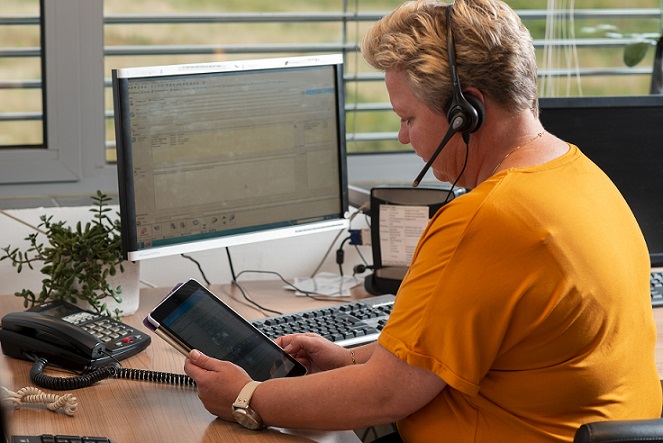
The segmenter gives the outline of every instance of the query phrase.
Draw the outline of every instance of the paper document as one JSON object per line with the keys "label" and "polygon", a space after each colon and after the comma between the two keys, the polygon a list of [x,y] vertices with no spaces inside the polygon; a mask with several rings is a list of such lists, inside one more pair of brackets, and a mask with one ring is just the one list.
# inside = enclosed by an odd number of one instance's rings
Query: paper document
{"label": "paper document", "polygon": [[[310,293],[314,295],[334,296],[345,297],[350,296],[350,290],[354,287],[363,283],[363,278],[348,276],[342,276],[331,273],[321,273],[312,278],[296,278],[294,284],[297,289],[295,295],[307,295],[304,293]],[[287,289],[296,290],[292,287],[288,286]]]}
{"label": "paper document", "polygon": [[409,266],[418,242],[429,221],[429,208],[425,206],[380,205],[379,223],[380,245],[382,266]]}

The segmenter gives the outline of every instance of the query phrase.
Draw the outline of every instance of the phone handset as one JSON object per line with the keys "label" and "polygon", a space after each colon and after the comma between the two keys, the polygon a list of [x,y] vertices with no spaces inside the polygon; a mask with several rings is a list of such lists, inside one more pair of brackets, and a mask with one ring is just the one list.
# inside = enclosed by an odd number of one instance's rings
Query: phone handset
{"label": "phone handset", "polygon": [[43,315],[38,312],[27,312],[16,312],[7,314],[3,319],[3,328],[17,333],[34,334],[34,338],[40,338],[44,341],[65,346],[75,351],[78,355],[85,356],[92,360],[100,358],[105,355],[105,345],[99,338],[76,325],[70,323],[59,318]]}
{"label": "phone handset", "polygon": [[[146,348],[151,341],[149,335],[122,322],[87,311],[63,301],[52,301],[34,307],[27,311],[9,313],[3,317],[0,329],[0,343],[4,354],[11,357],[33,361],[30,377],[34,384],[45,388],[57,390],[69,390],[83,388],[109,377],[147,381],[185,386],[195,386],[195,382],[186,375],[121,367],[119,361],[136,354]],[[54,377],[43,373],[49,364],[68,369],[77,374],[71,377]]]}

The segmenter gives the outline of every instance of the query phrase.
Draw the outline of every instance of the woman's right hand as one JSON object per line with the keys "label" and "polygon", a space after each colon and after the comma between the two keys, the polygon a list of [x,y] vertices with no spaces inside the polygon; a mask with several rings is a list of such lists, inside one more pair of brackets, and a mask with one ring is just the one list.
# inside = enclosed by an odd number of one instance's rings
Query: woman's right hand
{"label": "woman's right hand", "polygon": [[317,334],[311,333],[304,333],[300,334],[293,334],[280,337],[275,340],[277,344],[306,367],[309,373],[315,373],[337,368],[348,365],[353,363],[353,359],[350,351],[328,340]]}

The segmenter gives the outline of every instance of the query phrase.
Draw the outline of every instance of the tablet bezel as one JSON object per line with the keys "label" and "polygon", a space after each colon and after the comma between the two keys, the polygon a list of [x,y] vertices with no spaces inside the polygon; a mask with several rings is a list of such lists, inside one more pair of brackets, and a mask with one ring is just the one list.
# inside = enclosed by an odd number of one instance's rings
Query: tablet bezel
{"label": "tablet bezel", "polygon": [[[216,306],[220,307],[236,323],[232,327],[239,326],[252,333],[266,351],[270,351],[270,359],[275,362],[280,361],[286,363],[286,370],[271,374],[268,378],[261,377],[257,375],[268,370],[267,368],[260,368],[257,372],[249,368],[244,368],[254,380],[264,381],[269,378],[287,377],[304,375],[306,371],[305,367],[249,322],[209,290],[194,279],[190,279],[170,292],[148,315],[146,319],[154,328],[155,333],[180,352],[186,356],[193,346],[176,331],[164,321],[182,307],[191,296],[202,293],[204,300],[208,300]],[[212,357],[220,358],[208,349],[198,348],[200,351]],[[241,361],[231,359],[230,362],[243,366]],[[225,333],[232,330],[224,328]]]}

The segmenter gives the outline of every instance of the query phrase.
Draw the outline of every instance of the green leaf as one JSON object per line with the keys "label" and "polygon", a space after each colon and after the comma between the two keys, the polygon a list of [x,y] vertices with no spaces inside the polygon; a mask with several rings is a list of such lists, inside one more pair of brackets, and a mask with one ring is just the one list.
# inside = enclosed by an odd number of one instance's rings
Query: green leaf
{"label": "green leaf", "polygon": [[[121,286],[113,289],[107,281],[108,277],[116,274],[123,271],[121,250],[120,219],[112,220],[106,215],[113,209],[106,206],[112,199],[98,190],[96,196],[92,196],[95,207],[90,210],[94,213],[95,221],[84,223],[80,221],[70,226],[63,221],[53,222],[53,216],[40,215],[39,233],[31,233],[26,238],[30,246],[23,251],[9,246],[0,249],[0,260],[9,259],[19,273],[25,267],[33,268],[32,263],[40,263],[43,277],[41,291],[38,297],[27,289],[15,295],[22,297],[26,306],[44,302],[50,299],[56,300],[63,299],[74,303],[78,300],[86,300],[99,311],[101,305],[98,300],[108,296],[120,301]],[[48,241],[44,243],[39,241],[39,235],[44,235]],[[105,315],[112,315],[104,305]]]}
{"label": "green leaf", "polygon": [[624,62],[626,66],[632,67],[636,65],[643,60],[651,44],[650,42],[641,41],[641,42],[632,43],[627,45],[624,50],[623,57]]}

